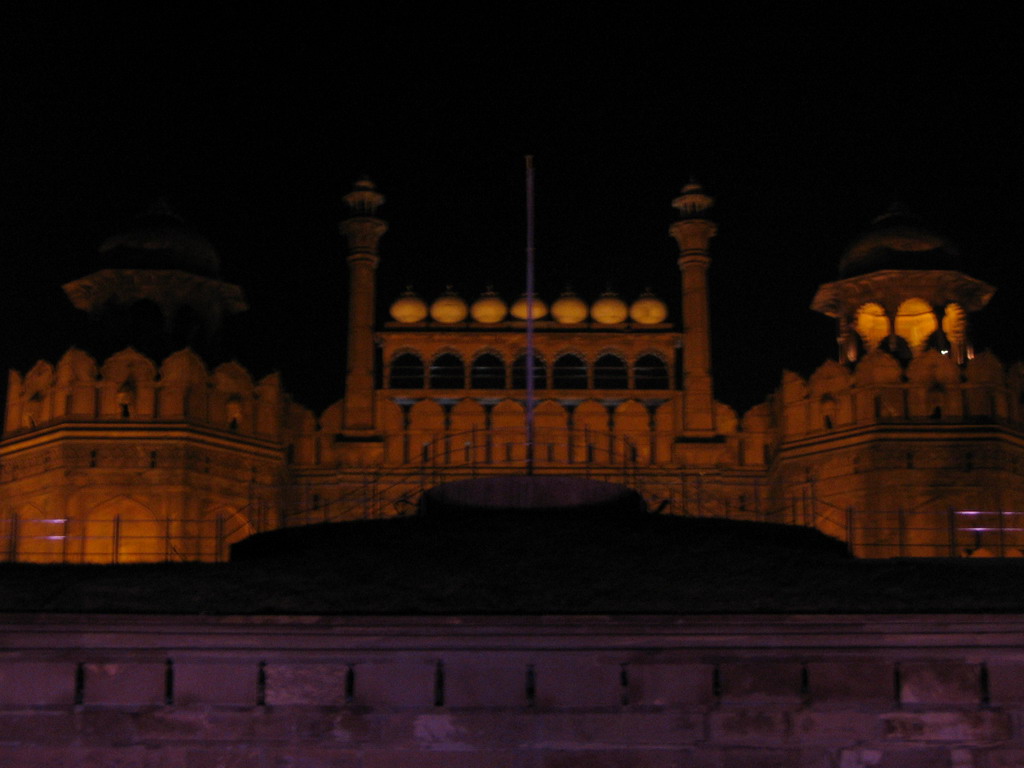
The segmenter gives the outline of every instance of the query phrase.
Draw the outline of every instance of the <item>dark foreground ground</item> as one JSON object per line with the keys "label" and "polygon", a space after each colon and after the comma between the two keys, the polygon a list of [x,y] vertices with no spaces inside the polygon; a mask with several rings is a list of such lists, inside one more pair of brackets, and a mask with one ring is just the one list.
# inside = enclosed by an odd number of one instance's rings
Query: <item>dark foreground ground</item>
{"label": "dark foreground ground", "polygon": [[671,518],[637,514],[492,514],[409,518],[313,526],[260,535],[236,547],[233,563],[100,566],[0,565],[0,611],[221,614],[385,614],[800,613],[845,613],[1024,612],[1024,560],[856,560],[847,555],[842,545],[813,531],[790,527],[716,520]]}

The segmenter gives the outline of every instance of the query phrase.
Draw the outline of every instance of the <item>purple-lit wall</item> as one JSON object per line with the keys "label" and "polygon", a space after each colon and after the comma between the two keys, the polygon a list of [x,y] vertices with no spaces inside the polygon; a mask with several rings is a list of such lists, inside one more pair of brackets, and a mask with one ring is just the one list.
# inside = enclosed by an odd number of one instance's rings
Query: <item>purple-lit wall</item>
{"label": "purple-lit wall", "polygon": [[0,764],[6,768],[89,766],[203,768],[308,766],[314,768],[713,768],[785,766],[824,768],[1005,768],[1024,765],[1024,616],[394,618],[10,616],[0,618]]}

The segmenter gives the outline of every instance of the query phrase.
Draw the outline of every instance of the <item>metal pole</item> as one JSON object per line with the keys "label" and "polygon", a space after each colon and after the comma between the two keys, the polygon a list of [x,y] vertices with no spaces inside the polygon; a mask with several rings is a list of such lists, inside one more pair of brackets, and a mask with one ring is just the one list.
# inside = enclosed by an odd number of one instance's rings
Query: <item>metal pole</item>
{"label": "metal pole", "polygon": [[526,211],[527,215],[526,252],[526,287],[527,301],[526,334],[526,404],[527,475],[533,475],[534,452],[534,300],[534,179],[533,156],[528,154],[525,158],[526,168]]}

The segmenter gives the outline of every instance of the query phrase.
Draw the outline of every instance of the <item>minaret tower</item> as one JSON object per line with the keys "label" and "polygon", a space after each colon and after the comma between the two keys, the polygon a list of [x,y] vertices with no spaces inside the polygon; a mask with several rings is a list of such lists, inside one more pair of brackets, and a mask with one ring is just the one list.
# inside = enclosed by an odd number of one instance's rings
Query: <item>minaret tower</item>
{"label": "minaret tower", "polygon": [[682,313],[684,344],[683,355],[684,391],[684,434],[693,437],[712,436],[714,432],[714,411],[713,388],[710,359],[710,335],[707,272],[710,263],[709,241],[717,232],[716,224],[705,217],[714,202],[692,178],[672,204],[680,213],[680,220],[673,223],[668,231],[678,244],[680,251],[678,263],[682,276]]}
{"label": "minaret tower", "polygon": [[374,215],[384,199],[370,180],[364,178],[356,183],[354,189],[343,198],[351,212],[351,216],[340,222],[339,229],[348,241],[349,291],[348,335],[343,424],[345,434],[351,437],[370,436],[375,429],[374,406],[374,349],[373,330],[375,314],[375,272],[378,262],[378,246],[380,238],[387,230],[387,223]]}

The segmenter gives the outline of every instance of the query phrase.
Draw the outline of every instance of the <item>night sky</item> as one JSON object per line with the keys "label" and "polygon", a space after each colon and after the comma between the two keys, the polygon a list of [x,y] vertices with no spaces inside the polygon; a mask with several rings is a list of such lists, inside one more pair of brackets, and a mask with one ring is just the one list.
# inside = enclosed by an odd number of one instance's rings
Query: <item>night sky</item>
{"label": "night sky", "polygon": [[807,308],[817,285],[835,278],[839,254],[856,233],[897,199],[961,246],[965,270],[999,287],[990,309],[977,318],[975,340],[1009,360],[1024,357],[1020,247],[1024,240],[1024,166],[1018,41],[1008,20],[875,13],[868,8],[828,23],[812,17],[737,19],[713,18],[687,5],[667,15],[639,17],[640,6],[534,15],[502,4],[477,11],[358,9],[351,3],[334,15],[238,18],[138,12],[133,16],[52,16],[5,11],[0,69],[0,182],[3,186],[0,250],[0,364],[21,369],[63,353],[74,316],[58,286],[93,269],[96,246],[161,196],[219,249],[223,277],[244,287],[252,308],[236,355],[258,375],[279,369],[295,398],[319,411],[342,394],[346,269],[337,223],[343,214],[342,196],[366,173],[387,197],[379,286],[381,310],[409,283],[429,299],[450,283],[471,300],[490,282],[509,299],[523,290],[524,216],[523,154],[536,155],[538,287],[551,300],[568,283],[591,300],[609,284],[629,299],[650,285],[678,312],[679,283],[670,202],[691,174],[717,199],[711,273],[713,354],[718,398],[744,410],[774,389],[784,367],[808,373],[834,352],[834,325]]}

